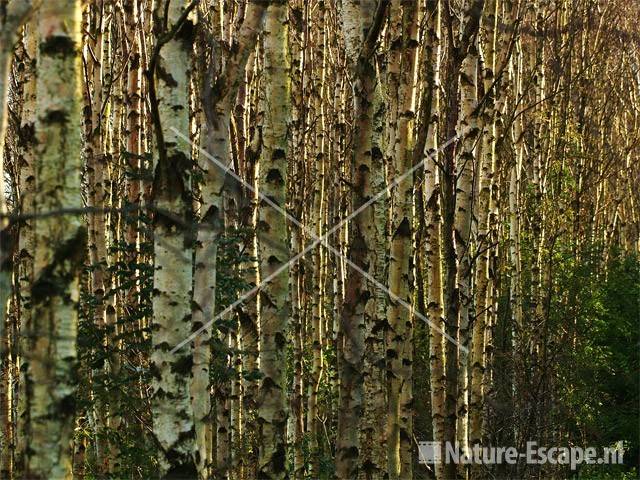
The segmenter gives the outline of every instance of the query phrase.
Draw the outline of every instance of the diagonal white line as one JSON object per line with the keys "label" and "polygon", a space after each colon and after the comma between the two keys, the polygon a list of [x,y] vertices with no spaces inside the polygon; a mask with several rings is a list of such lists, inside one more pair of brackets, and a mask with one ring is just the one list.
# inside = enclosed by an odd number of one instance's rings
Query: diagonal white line
{"label": "diagonal white line", "polygon": [[[351,267],[379,288],[389,294],[390,298],[409,310],[413,310],[411,305],[396,295],[386,286],[379,282],[367,272],[362,269],[327,242],[327,238],[340,229],[367,208],[389,192],[417,170],[424,167],[432,155],[429,155],[423,160],[392,181],[387,187],[375,195],[340,222],[329,230],[323,236],[318,237],[304,225],[265,195],[261,193],[212,155],[199,146],[198,151],[229,175],[257,194],[260,198],[284,216],[292,223],[306,232],[314,241],[254,287],[245,293],[214,318],[202,326],[187,338],[174,347],[170,352],[173,353],[181,348],[219,319],[259,291],[264,284],[270,281],[314,248],[321,243],[335,255],[342,259]],[[468,355],[468,349],[460,344],[442,329],[417,311],[412,311],[412,313],[438,331],[446,338],[458,346]],[[453,137],[440,146],[435,152],[439,152],[458,140],[460,134]],[[194,146],[190,139],[176,129],[171,127],[175,134],[192,146]]]}

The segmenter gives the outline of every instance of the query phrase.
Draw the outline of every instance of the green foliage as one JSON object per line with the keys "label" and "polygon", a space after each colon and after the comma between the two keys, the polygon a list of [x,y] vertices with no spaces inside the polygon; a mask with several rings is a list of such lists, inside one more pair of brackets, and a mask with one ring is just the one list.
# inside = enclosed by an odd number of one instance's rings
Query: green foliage
{"label": "green foliage", "polygon": [[626,471],[626,467],[622,466],[609,465],[605,467],[596,465],[590,465],[584,467],[580,472],[578,478],[585,480],[634,480],[640,477],[636,468]]}
{"label": "green foliage", "polygon": [[[216,311],[214,316],[218,315],[230,306],[244,293],[252,289],[245,279],[252,257],[248,255],[243,246],[249,235],[248,229],[229,229],[226,233],[218,239],[218,246],[216,262]],[[213,385],[220,385],[233,378],[237,373],[230,361],[230,355],[240,355],[240,350],[230,348],[224,340],[226,334],[237,331],[238,321],[234,311],[228,313],[214,323],[218,335],[212,335],[211,342],[214,354],[210,374]],[[254,300],[253,297],[246,300]]]}
{"label": "green foliage", "polygon": [[[625,446],[625,464],[628,468],[638,464],[639,439],[638,406],[640,402],[639,354],[640,336],[640,260],[635,256],[621,256],[612,258],[602,275],[593,269],[595,264],[588,261],[574,265],[562,275],[562,280],[570,282],[566,313],[572,312],[576,330],[573,335],[575,348],[569,352],[564,362],[558,366],[562,380],[561,388],[563,404],[560,411],[570,414],[567,426],[576,443],[599,447],[610,446],[621,440]],[[619,476],[607,477],[611,472],[611,466],[590,466],[590,476],[584,478],[624,478]]]}
{"label": "green foliage", "polygon": [[[142,233],[140,245],[130,244],[124,240],[114,241],[109,250],[110,256],[116,260],[110,265],[103,265],[107,278],[104,299],[98,299],[86,288],[81,291],[78,349],[80,368],[79,408],[84,414],[82,426],[76,433],[87,437],[89,445],[96,445],[86,451],[86,474],[99,477],[105,469],[99,462],[99,455],[104,454],[109,445],[116,445],[119,452],[119,467],[114,472],[115,478],[137,478],[150,476],[157,469],[154,461],[156,448],[150,435],[152,422],[149,404],[149,389],[148,360],[151,349],[149,325],[152,314],[153,264],[147,260],[152,259],[153,247],[150,240],[151,218],[142,211],[125,208],[122,220],[126,224],[136,223]],[[116,323],[99,324],[95,318],[95,310],[101,300],[107,310],[115,303],[117,312],[110,312]],[[116,412],[122,419],[117,429],[107,420]],[[96,266],[86,267],[86,285],[91,272]],[[122,308],[127,298],[136,308]]]}

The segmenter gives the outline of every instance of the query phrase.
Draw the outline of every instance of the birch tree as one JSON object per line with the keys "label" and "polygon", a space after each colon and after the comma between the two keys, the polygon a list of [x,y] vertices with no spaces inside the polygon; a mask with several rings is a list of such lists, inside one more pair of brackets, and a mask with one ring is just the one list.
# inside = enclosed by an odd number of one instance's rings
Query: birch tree
{"label": "birch tree", "polygon": [[[27,449],[30,442],[30,404],[32,396],[31,370],[28,365],[30,342],[30,335],[33,331],[33,312],[30,308],[32,283],[34,278],[35,234],[33,220],[26,220],[21,228],[18,245],[19,256],[18,275],[19,279],[18,288],[20,299],[20,341],[18,347],[20,370],[17,405],[16,448],[15,469],[18,476],[26,473]],[[20,212],[26,215],[33,214],[36,191],[36,172],[35,127],[37,118],[36,99],[36,82],[38,35],[36,15],[34,16],[25,28],[24,43],[26,62],[22,116],[21,120],[22,140],[19,145],[18,158],[20,165]]]}
{"label": "birch tree", "polygon": [[[287,251],[287,230],[284,216],[262,199],[259,204],[257,226],[260,277],[267,282],[260,292],[260,370],[263,375],[260,381],[257,401],[260,443],[258,475],[268,478],[286,478],[286,460],[285,431],[288,412],[285,394],[284,359],[288,320],[288,280],[286,275],[274,275],[287,260],[283,253]],[[288,129],[290,107],[287,48],[287,5],[283,2],[270,4],[267,10],[264,43],[265,107],[262,154],[260,158],[258,179],[259,191],[280,207],[285,207],[287,187]]]}
{"label": "birch tree", "polygon": [[[427,84],[429,99],[429,118],[425,148],[427,159],[425,163],[425,192],[426,196],[425,207],[426,240],[427,292],[426,296],[427,306],[427,315],[430,321],[429,335],[431,399],[432,407],[431,417],[432,417],[433,440],[440,443],[440,449],[444,448],[445,392],[445,340],[442,334],[445,330],[443,285],[442,280],[442,221],[438,147],[438,122],[442,118],[440,98],[441,85],[440,81],[441,23],[441,2],[438,0],[428,3],[427,13],[429,20],[427,34],[428,49],[425,61],[431,65]],[[436,464],[436,479],[445,478],[443,462]]]}
{"label": "birch tree", "polygon": [[[353,84],[353,117],[356,121],[354,130],[351,166],[353,189],[352,205],[355,210],[363,206],[371,196],[371,160],[372,104],[375,82],[375,69],[372,62],[372,56],[387,8],[386,2],[376,4],[372,1],[357,2],[349,1],[342,3],[341,18],[349,69]],[[343,478],[355,478],[358,472],[359,442],[358,435],[359,421],[363,407],[363,389],[364,331],[367,321],[366,312],[372,312],[368,303],[374,299],[374,293],[367,281],[363,279],[360,272],[350,269],[347,275],[344,304],[340,321],[340,382],[338,432],[336,458],[336,476]],[[375,260],[372,255],[372,248],[374,244],[375,220],[374,208],[368,207],[354,218],[349,233],[349,260],[369,274]]]}
{"label": "birch tree", "polygon": [[[588,443],[602,448],[622,439],[631,452],[636,448],[636,336],[639,227],[638,192],[640,57],[637,46],[639,6],[623,0],[449,1],[360,0],[260,1],[107,0],[43,2],[0,0],[0,77],[2,84],[2,163],[0,375],[0,474],[3,478],[184,477],[205,479],[304,478],[566,478],[571,468],[562,464],[425,465],[412,455],[417,443],[433,440],[442,446],[522,445],[533,438],[541,445]],[[581,475],[632,474],[629,464],[580,466]]]}
{"label": "birch tree", "polygon": [[[390,226],[391,236],[389,262],[389,274],[390,302],[387,313],[389,328],[387,340],[388,411],[387,422],[388,470],[390,478],[407,478],[412,476],[412,368],[413,356],[411,343],[413,332],[411,312],[404,306],[413,302],[410,291],[411,279],[411,266],[413,185],[407,181],[396,186],[392,193],[390,216]],[[416,76],[418,20],[419,7],[416,3],[395,1],[390,5],[390,52],[388,88],[390,97],[388,147],[391,153],[390,170],[390,179],[396,179],[410,169],[413,158],[415,105],[417,82]],[[405,305],[399,303],[399,299],[404,300]]]}
{"label": "birch tree", "polygon": [[476,280],[475,317],[471,342],[472,348],[471,357],[469,416],[469,442],[472,446],[482,442],[482,405],[484,401],[484,394],[483,390],[486,359],[485,343],[487,324],[491,319],[492,307],[491,303],[492,287],[489,264],[492,237],[490,233],[492,228],[490,217],[494,207],[493,188],[493,179],[496,166],[495,150],[496,134],[495,91],[496,51],[497,31],[496,27],[498,6],[498,1],[491,0],[486,3],[485,18],[482,31],[482,44],[481,71],[484,95],[483,99],[484,103],[483,126],[481,137],[480,155],[477,161],[479,182],[476,247],[478,258]]}
{"label": "birch tree", "polygon": [[[31,13],[33,8],[31,0],[13,0],[6,7],[6,11],[0,20],[0,143],[0,178],[4,178],[4,144],[7,122],[7,101],[9,77],[13,46],[17,38],[19,29]],[[0,336],[3,335],[6,305],[11,287],[10,271],[6,268],[6,259],[0,253]],[[0,192],[0,213],[4,214],[7,212],[4,188]],[[3,230],[6,226],[4,220],[0,225]]]}
{"label": "birch tree", "polygon": [[[79,298],[78,276],[84,260],[87,230],[78,216],[68,216],[60,218],[39,218],[35,220],[34,280],[31,290],[31,302],[33,306],[33,338],[28,355],[28,366],[33,388],[30,410],[31,438],[27,450],[27,474],[34,478],[71,478],[71,441],[74,425],[76,381],[77,302]],[[82,206],[80,187],[81,158],[80,117],[80,4],[73,0],[42,4],[38,13],[39,49],[37,87],[36,146],[37,212],[42,213],[65,208],[78,208]]]}
{"label": "birch tree", "polygon": [[194,443],[194,425],[188,376],[194,363],[191,347],[170,351],[191,334],[192,254],[194,235],[191,226],[191,148],[180,139],[179,132],[189,132],[189,78],[191,71],[190,56],[194,27],[183,2],[171,2],[166,12],[161,3],[156,6],[155,19],[157,28],[167,24],[167,29],[158,31],[158,41],[151,59],[150,70],[155,76],[151,77],[151,106],[153,114],[157,153],[154,168],[154,200],[156,209],[154,223],[154,249],[155,259],[152,338],[153,352],[151,356],[152,386],[153,431],[161,450],[158,460],[162,473],[166,475],[192,476],[197,473],[192,455]]}

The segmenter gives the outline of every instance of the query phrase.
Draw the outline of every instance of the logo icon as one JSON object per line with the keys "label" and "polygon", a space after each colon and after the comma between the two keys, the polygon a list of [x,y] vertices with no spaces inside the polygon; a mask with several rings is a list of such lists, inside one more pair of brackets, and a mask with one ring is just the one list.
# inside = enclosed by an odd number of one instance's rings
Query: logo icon
{"label": "logo icon", "polygon": [[439,442],[431,441],[422,441],[418,443],[419,457],[419,463],[424,464],[433,464],[441,462],[441,447]]}

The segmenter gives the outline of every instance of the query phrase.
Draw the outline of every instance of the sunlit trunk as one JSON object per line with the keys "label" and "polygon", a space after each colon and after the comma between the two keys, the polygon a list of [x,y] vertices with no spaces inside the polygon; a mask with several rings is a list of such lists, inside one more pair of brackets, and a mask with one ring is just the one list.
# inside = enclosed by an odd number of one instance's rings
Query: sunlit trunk
{"label": "sunlit trunk", "polygon": [[[412,404],[413,322],[412,313],[404,306],[412,303],[411,280],[411,267],[413,183],[407,180],[396,186],[391,193],[389,264],[388,286],[392,293],[387,311],[389,329],[387,333],[387,374],[388,404],[386,437],[388,452],[388,472],[390,478],[410,478],[412,474],[413,433],[412,428]],[[415,104],[417,77],[416,61],[419,7],[415,2],[393,1],[390,8],[390,40],[391,45],[387,88],[390,99],[388,114],[388,151],[392,157],[389,163],[389,178],[391,182],[411,168],[413,159]],[[405,305],[401,304],[398,299],[403,300]]]}
{"label": "sunlit trunk", "polygon": [[[75,303],[79,300],[78,275],[83,265],[87,239],[87,230],[79,216],[41,217],[34,222],[35,236],[34,280],[31,291],[33,310],[33,337],[28,354],[29,372],[33,387],[33,396],[30,405],[31,439],[27,447],[28,463],[27,469],[29,478],[71,478],[71,442],[75,417],[77,355],[76,344],[78,317]],[[37,214],[64,208],[80,208],[83,204],[80,185],[81,159],[80,111],[81,107],[80,78],[80,4],[74,0],[61,0],[40,5],[38,18],[39,46],[35,135],[36,141]]]}
{"label": "sunlit trunk", "polygon": [[[285,374],[287,328],[289,312],[288,269],[274,275],[288,260],[288,248],[286,220],[282,214],[262,199],[259,204],[257,226],[260,278],[264,281],[269,277],[260,292],[260,370],[263,376],[260,380],[258,395],[259,451],[258,476],[269,478],[286,478],[286,425],[288,414]],[[268,6],[264,37],[265,113],[264,120],[262,154],[260,158],[258,179],[260,192],[281,208],[285,207],[287,187],[288,138],[287,133],[290,115],[289,72],[287,53],[287,4],[276,3]]]}
{"label": "sunlit trunk", "polygon": [[[157,92],[155,100],[159,118],[155,118],[156,142],[157,151],[154,157],[154,252],[155,256],[151,362],[153,431],[160,448],[158,460],[162,475],[196,476],[196,467],[192,455],[195,437],[189,378],[194,360],[189,344],[172,353],[172,349],[189,336],[192,330],[191,320],[193,228],[191,224],[191,181],[192,171],[190,147],[177,134],[189,131],[189,79],[191,72],[191,46],[193,26],[188,18],[175,36],[162,47],[158,54],[154,72]],[[172,28],[180,19],[184,5],[174,0],[167,12],[167,24]],[[164,9],[159,4],[154,15],[159,23],[164,17]]]}
{"label": "sunlit trunk", "polygon": [[[335,472],[338,478],[357,478],[359,459],[359,426],[364,404],[363,369],[365,348],[364,341],[365,326],[371,313],[371,304],[375,299],[371,284],[363,278],[361,273],[349,267],[346,277],[344,304],[341,311],[338,348],[340,386]],[[359,208],[372,196],[371,185],[371,169],[372,103],[374,92],[376,72],[369,55],[361,51],[366,48],[372,51],[374,46],[367,43],[372,37],[363,38],[364,31],[372,27],[376,4],[370,0],[360,1],[343,1],[341,17],[348,62],[353,84],[354,120],[353,149],[350,167],[353,187],[351,207],[355,210]],[[348,257],[357,266],[370,273],[375,263],[373,252],[375,241],[375,206],[370,206],[352,220],[349,226]]]}
{"label": "sunlit trunk", "polygon": [[[431,80],[427,85],[430,90],[426,95],[430,95],[431,99],[427,137],[425,145],[425,153],[428,157],[425,163],[425,208],[426,278],[427,287],[426,291],[427,317],[431,323],[429,329],[431,409],[433,440],[440,443],[441,452],[444,447],[444,420],[446,415],[445,402],[445,340],[443,334],[445,328],[444,311],[442,241],[441,236],[442,222],[439,162],[438,149],[438,124],[442,116],[440,98],[440,54],[441,4],[440,0],[432,0],[428,5],[429,22],[427,36],[429,56],[425,61],[431,63]],[[441,462],[435,465],[436,478],[444,479],[444,463]]]}

